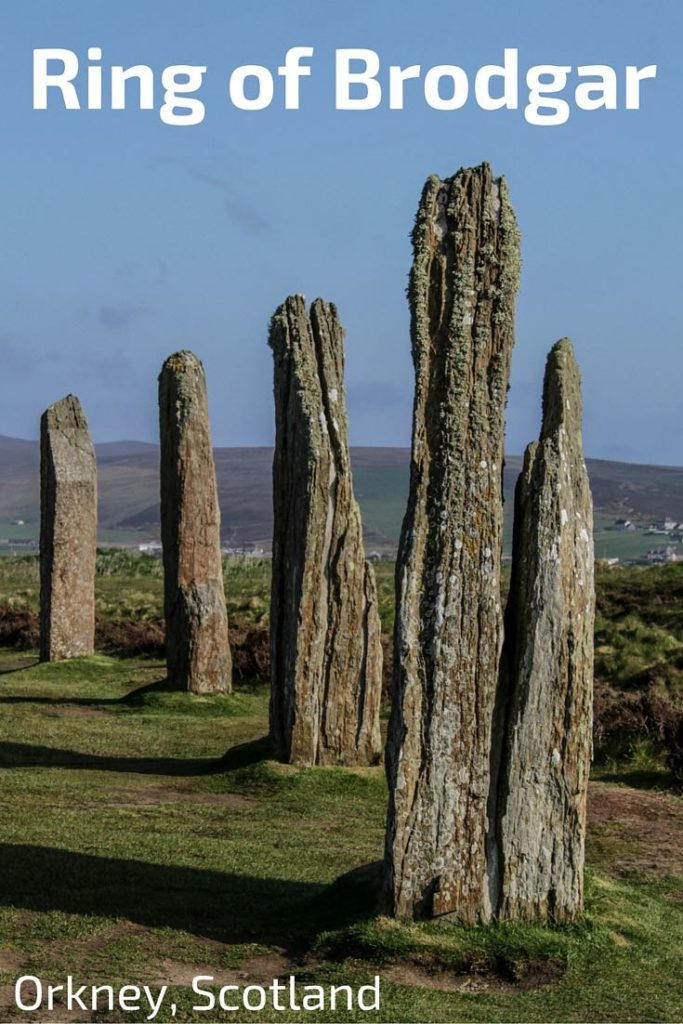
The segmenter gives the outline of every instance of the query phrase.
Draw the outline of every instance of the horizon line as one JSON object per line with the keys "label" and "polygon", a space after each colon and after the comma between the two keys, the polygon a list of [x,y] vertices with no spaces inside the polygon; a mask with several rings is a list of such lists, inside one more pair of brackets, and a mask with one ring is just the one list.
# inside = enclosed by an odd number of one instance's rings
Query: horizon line
{"label": "horizon line", "polygon": [[[621,465],[647,467],[683,472],[683,466],[669,463],[634,461],[584,454],[584,460],[594,462],[603,462]],[[275,444],[223,444],[212,442],[212,450],[273,450]],[[120,445],[131,444],[159,448],[159,441],[148,441],[131,438],[123,438],[114,440],[102,441],[93,441],[96,448],[106,445]],[[367,448],[381,450],[400,451],[410,453],[411,445],[398,445],[363,443],[349,444],[349,449]],[[39,444],[40,438],[25,438],[0,433],[0,441],[12,441],[27,444]],[[524,453],[505,452],[504,459],[523,458]]]}

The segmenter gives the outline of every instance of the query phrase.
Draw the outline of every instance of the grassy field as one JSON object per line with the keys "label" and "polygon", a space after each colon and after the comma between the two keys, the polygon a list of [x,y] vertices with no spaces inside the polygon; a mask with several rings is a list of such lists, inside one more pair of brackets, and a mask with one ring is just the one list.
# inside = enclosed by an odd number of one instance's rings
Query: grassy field
{"label": "grassy field", "polygon": [[[20,553],[17,548],[13,548],[9,541],[24,540],[38,540],[40,529],[39,520],[29,520],[19,523],[15,521],[0,517],[0,556],[10,556]],[[157,530],[130,530],[99,528],[98,533],[98,541],[104,545],[124,545],[130,548],[136,549],[138,544],[149,539],[154,539],[158,532]]]}
{"label": "grassy field", "polygon": [[[667,537],[646,537],[643,530],[627,534],[613,529],[615,518],[629,517],[644,526],[668,515],[683,521],[683,469],[587,460],[595,509],[595,550],[598,558],[640,559],[649,549],[672,543]],[[100,543],[125,544],[135,548],[142,541],[159,537],[158,449],[153,445],[124,442],[97,445]],[[214,450],[225,545],[235,547],[253,544],[268,548],[272,539],[271,448],[225,449]],[[368,550],[390,556],[395,553],[407,500],[409,476],[409,451],[401,448],[351,448],[355,490],[362,514]],[[0,554],[11,553],[8,538],[38,538],[39,530],[38,449],[36,443],[0,437]],[[505,508],[504,552],[510,555],[514,484],[522,463],[520,456],[507,456],[504,476]]]}
{"label": "grassy field", "polygon": [[[294,973],[302,984],[362,984],[381,976],[381,1012],[306,1013],[306,1019],[425,1021],[679,1021],[683,1016],[680,958],[683,945],[683,806],[656,730],[662,706],[679,709],[683,695],[683,565],[651,569],[615,569],[599,572],[596,633],[597,719],[601,733],[590,797],[586,917],[574,928],[501,927],[469,929],[449,924],[398,925],[376,913],[377,875],[373,867],[334,884],[345,873],[377,862],[382,854],[386,793],[383,770],[296,769],[267,759],[267,682],[242,679],[232,697],[197,697],[165,691],[160,660],[98,657],[39,666],[32,651],[0,650],[0,1020],[33,1016],[12,1008],[14,978],[29,973],[60,984],[68,973],[91,983],[169,985],[178,1020],[222,1019],[192,1010],[191,978],[208,974],[220,985],[262,983]],[[161,561],[108,551],[98,558],[97,605],[99,618],[157,620],[161,614]],[[268,617],[269,562],[244,559],[226,563],[228,603],[233,620],[263,627]],[[0,605],[36,611],[39,573],[35,556],[0,560]],[[393,622],[393,564],[376,564],[384,630]],[[35,1019],[139,1020],[146,1014],[106,1012],[71,1017],[61,1008]],[[276,1019],[295,1020],[298,1015],[279,1012]],[[247,1016],[273,1020],[272,1012]]]}
{"label": "grassy field", "polygon": [[614,529],[614,520],[600,516],[596,516],[594,522],[594,542],[596,558],[619,558],[622,562],[635,561],[643,558],[649,550],[664,548],[672,546],[678,549],[683,557],[683,545],[666,536],[658,535],[649,535],[645,532],[645,528],[640,528],[633,532],[622,532]]}
{"label": "grassy field", "polygon": [[[96,615],[106,619],[133,618],[148,620],[160,619],[163,614],[163,572],[161,558],[134,555],[124,551],[101,551],[98,555],[96,589]],[[233,558],[224,561],[224,577],[229,615],[243,622],[258,625],[267,624],[270,595],[270,559]],[[22,555],[0,559],[0,605],[37,612],[39,607],[39,571],[37,555]],[[375,566],[379,592],[380,608],[384,630],[389,631],[393,625],[394,563],[380,560]]]}
{"label": "grassy field", "polygon": [[[383,770],[296,769],[265,760],[258,741],[266,730],[267,687],[245,684],[231,697],[196,698],[161,690],[162,664],[148,661],[122,662],[100,656],[60,665],[38,665],[24,654],[2,654],[0,716],[2,776],[0,950],[0,1011],[3,1020],[33,1016],[11,1010],[11,982],[21,973],[61,982],[69,972],[86,981],[169,985],[179,1020],[196,1020],[189,982],[194,975],[211,974],[217,984],[263,982],[295,972],[302,983],[362,983],[381,976],[382,1005],[380,1014],[307,1014],[305,1018],[435,1021],[680,1020],[683,1007],[681,974],[683,869],[679,843],[659,855],[666,827],[670,841],[683,826],[682,802],[675,796],[598,783],[593,788],[586,919],[574,928],[546,930],[529,927],[470,929],[449,925],[397,925],[373,914],[374,876],[329,888],[340,875],[381,858],[386,800]],[[144,1015],[102,1013],[97,1020],[143,1019]],[[626,829],[614,813],[627,807],[632,820]]]}
{"label": "grassy field", "polygon": [[[667,566],[647,567],[615,567],[597,570],[596,675],[599,684],[628,701],[640,693],[656,694],[683,711],[683,562]],[[96,586],[96,615],[102,621],[160,622],[163,615],[163,576],[160,558],[144,557],[121,551],[103,551],[98,554]],[[230,621],[249,627],[267,627],[270,595],[270,563],[269,559],[237,558],[224,561],[224,577]],[[39,573],[36,555],[0,559],[0,607],[37,613],[39,605]],[[383,632],[389,640],[394,622],[394,562],[380,560],[374,564]],[[504,567],[503,582],[506,587],[509,571]],[[641,742],[638,757],[644,755]]]}
{"label": "grassy field", "polygon": [[[355,474],[357,494],[366,520],[372,523],[372,530],[367,542],[367,549],[370,553],[377,546],[382,554],[397,545],[405,504],[405,475],[399,468],[389,468],[379,475],[361,467]],[[614,519],[597,514],[594,523],[594,535],[596,558],[618,558],[622,561],[640,560],[650,549],[678,544],[663,536],[648,536],[640,529],[632,533],[619,532],[613,528]],[[156,528],[133,530],[100,528],[98,536],[101,544],[126,546],[132,554],[138,544],[158,536]],[[0,556],[13,556],[18,551],[9,544],[8,540],[35,539],[40,534],[37,522],[27,522],[21,525],[0,518]],[[506,506],[504,525],[504,554],[509,558],[512,542],[512,504],[511,499]]]}

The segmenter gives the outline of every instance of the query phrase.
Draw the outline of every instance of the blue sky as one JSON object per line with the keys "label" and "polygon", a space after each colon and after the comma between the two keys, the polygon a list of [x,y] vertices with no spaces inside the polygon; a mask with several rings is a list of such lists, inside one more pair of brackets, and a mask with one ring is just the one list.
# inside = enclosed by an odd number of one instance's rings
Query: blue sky
{"label": "blue sky", "polygon": [[[174,0],[4,0],[1,15],[3,185],[0,195],[0,433],[35,438],[41,409],[70,390],[81,396],[96,440],[156,438],[156,376],[165,356],[181,346],[195,349],[207,366],[214,441],[226,445],[270,444],[273,436],[272,369],[266,338],[270,313],[292,291],[335,301],[347,330],[347,388],[352,444],[408,445],[413,381],[405,288],[411,255],[408,237],[424,178],[487,160],[507,178],[520,225],[524,264],[508,415],[508,452],[519,452],[538,431],[541,380],[546,352],[559,336],[572,336],[583,369],[586,407],[585,447],[590,456],[680,465],[683,416],[681,278],[683,144],[681,131],[683,6],[676,0],[598,0],[502,2],[277,0],[178,2]],[[578,111],[560,127],[533,127],[519,111],[482,112],[473,102],[452,113],[430,110],[419,88],[409,94],[405,110],[334,111],[334,50],[356,46],[376,49],[384,72],[389,64],[459,64],[472,74],[480,65],[502,61],[504,47],[518,47],[521,69],[536,64],[612,64],[622,77],[624,64],[658,64],[657,80],[644,84],[640,111]],[[156,111],[32,110],[32,50],[41,47],[69,47],[85,65],[88,46],[102,47],[102,64],[206,65],[203,124],[183,128],[164,125]],[[313,75],[302,83],[300,111],[284,111],[281,87],[269,109],[241,112],[229,104],[226,81],[233,67],[254,62],[276,69],[290,45],[314,46]]]}

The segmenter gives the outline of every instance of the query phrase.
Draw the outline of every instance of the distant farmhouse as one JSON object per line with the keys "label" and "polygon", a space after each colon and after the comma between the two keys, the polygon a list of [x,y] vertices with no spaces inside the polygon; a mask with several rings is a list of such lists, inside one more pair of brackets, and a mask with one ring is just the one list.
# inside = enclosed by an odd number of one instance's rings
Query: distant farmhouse
{"label": "distant farmhouse", "polygon": [[683,561],[683,551],[672,546],[667,546],[648,550],[644,560],[650,564],[663,564]]}
{"label": "distant farmhouse", "polygon": [[[638,529],[643,530],[645,535],[669,536],[673,534],[683,534],[683,522],[679,522],[666,515],[665,518],[657,522],[652,522],[646,526],[626,518],[621,518],[615,519],[613,524],[612,529],[616,531],[633,533]],[[677,535],[674,539],[678,539]]]}
{"label": "distant farmhouse", "polygon": [[138,546],[138,551],[142,554],[153,556],[160,556],[162,553],[162,545],[160,541],[150,541],[141,543]]}
{"label": "distant farmhouse", "polygon": [[[628,560],[636,562],[652,565],[683,561],[683,547],[679,546],[683,543],[683,522],[678,522],[667,514],[662,520],[648,523],[635,521],[625,518],[618,518],[614,520],[611,530],[632,534],[638,531],[644,536],[665,536],[670,543],[665,546],[650,549],[642,556]],[[600,564],[609,564],[610,560],[602,559]],[[677,543],[678,547],[673,545]]]}
{"label": "distant farmhouse", "polygon": [[272,554],[257,544],[253,545],[221,547],[221,554],[226,557],[235,558],[270,558]]}
{"label": "distant farmhouse", "polygon": [[651,524],[646,531],[646,535],[668,535],[681,528],[681,525],[674,520],[667,516],[662,520],[656,523]]}

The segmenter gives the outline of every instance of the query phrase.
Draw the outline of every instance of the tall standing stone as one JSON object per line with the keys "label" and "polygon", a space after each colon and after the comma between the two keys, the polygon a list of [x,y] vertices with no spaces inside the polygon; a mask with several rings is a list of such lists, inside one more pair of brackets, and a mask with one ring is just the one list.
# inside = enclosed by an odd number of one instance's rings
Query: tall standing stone
{"label": "tall standing stone", "polygon": [[206,382],[202,362],[191,352],[184,350],[172,355],[164,362],[159,379],[161,523],[163,552],[167,671],[170,683],[178,688],[197,693],[231,692],[232,672],[220,542],[220,515],[209,424]]}
{"label": "tall standing stone", "polygon": [[77,396],[69,395],[48,408],[41,418],[40,632],[40,656],[42,661],[51,661],[92,654],[94,649],[96,544],[97,540],[97,479],[95,454],[87,421]]}
{"label": "tall standing stone", "polygon": [[516,490],[512,580],[506,622],[506,725],[496,818],[500,844],[500,917],[518,920],[572,920],[582,908],[587,785],[591,755],[594,597],[591,493],[582,450],[582,408],[580,378],[571,343],[563,338],[551,350],[546,367],[541,438],[528,447]]}
{"label": "tall standing stone", "polygon": [[318,299],[312,305],[309,317],[303,296],[289,297],[272,318],[269,337],[274,356],[274,382],[276,438],[273,472],[274,527],[271,612],[271,736],[279,757],[292,762],[310,764],[364,765],[378,760],[381,747],[379,724],[382,653],[374,571],[365,559],[360,514],[353,493],[348,445],[343,372],[343,332],[335,306]]}
{"label": "tall standing stone", "polygon": [[502,637],[500,574],[503,516],[502,485],[504,413],[514,335],[514,308],[520,268],[518,232],[505,181],[484,164],[444,180],[431,176],[424,187],[413,233],[414,260],[409,285],[412,348],[416,376],[410,490],[396,568],[396,616],[394,658],[394,698],[386,755],[390,792],[385,868],[385,883],[390,911],[399,918],[451,914],[465,922],[486,921],[492,912],[487,880],[486,849],[492,715]]}

